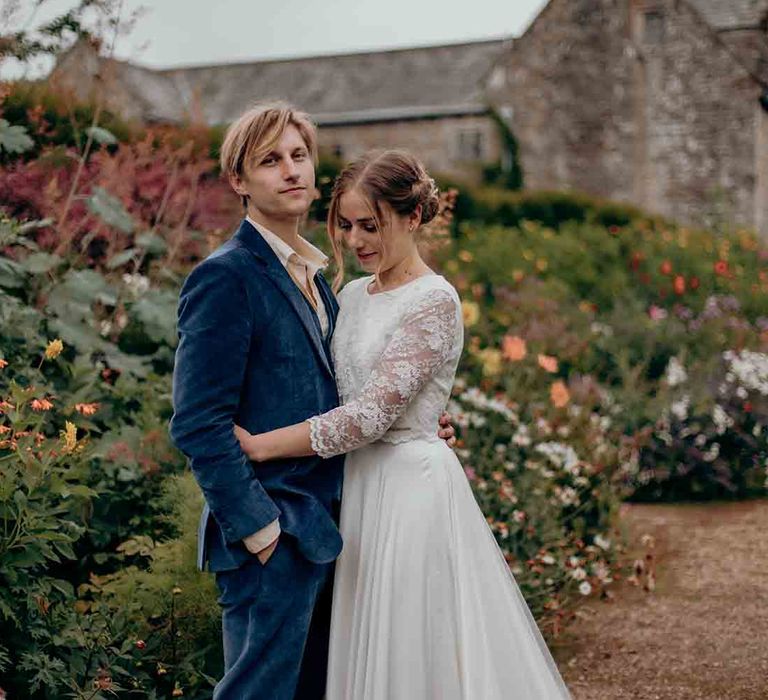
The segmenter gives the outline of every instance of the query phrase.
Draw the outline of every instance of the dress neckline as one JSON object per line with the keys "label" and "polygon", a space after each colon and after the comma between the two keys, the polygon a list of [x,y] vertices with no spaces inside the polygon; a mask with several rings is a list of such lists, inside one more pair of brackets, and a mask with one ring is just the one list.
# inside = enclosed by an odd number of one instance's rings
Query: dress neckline
{"label": "dress neckline", "polygon": [[438,273],[431,272],[415,278],[393,289],[376,292],[369,292],[369,286],[371,281],[375,280],[375,275],[372,275],[365,279],[364,290],[366,297],[374,297],[394,293],[411,285],[425,278],[436,277],[442,277]]}

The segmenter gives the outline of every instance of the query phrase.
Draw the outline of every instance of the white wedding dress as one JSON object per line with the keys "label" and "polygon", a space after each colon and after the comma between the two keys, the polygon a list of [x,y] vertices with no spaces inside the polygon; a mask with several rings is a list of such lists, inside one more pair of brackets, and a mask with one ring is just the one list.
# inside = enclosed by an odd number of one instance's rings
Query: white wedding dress
{"label": "white wedding dress", "polygon": [[454,288],[441,276],[427,274],[391,291],[370,294],[371,276],[348,283],[339,295],[340,313],[332,347],[342,406],[310,420],[313,449],[324,457],[347,452],[340,526],[345,546],[336,564],[326,700],[558,700],[571,697],[478,505],[454,451],[437,437],[438,419],[447,403],[464,341],[460,301]]}

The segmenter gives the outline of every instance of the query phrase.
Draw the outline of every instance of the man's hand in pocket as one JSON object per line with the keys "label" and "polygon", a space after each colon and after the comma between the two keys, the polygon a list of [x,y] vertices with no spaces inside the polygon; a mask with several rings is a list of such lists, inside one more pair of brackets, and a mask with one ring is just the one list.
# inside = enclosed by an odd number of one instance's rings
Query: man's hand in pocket
{"label": "man's hand in pocket", "polygon": [[256,556],[257,556],[262,565],[265,565],[270,558],[274,552],[278,544],[280,538],[278,537],[269,545],[265,548],[258,552]]}

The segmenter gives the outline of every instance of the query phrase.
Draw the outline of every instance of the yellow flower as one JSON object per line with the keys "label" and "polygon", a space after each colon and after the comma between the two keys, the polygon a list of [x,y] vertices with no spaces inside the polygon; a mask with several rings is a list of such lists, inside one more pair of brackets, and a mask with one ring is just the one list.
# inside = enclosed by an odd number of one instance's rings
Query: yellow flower
{"label": "yellow flower", "polygon": [[465,250],[461,250],[458,254],[458,258],[463,262],[467,263],[472,262],[474,258],[473,254],[469,251]]}
{"label": "yellow flower", "polygon": [[555,357],[542,354],[539,354],[537,358],[538,363],[544,370],[548,372],[553,373],[557,372],[558,368],[558,362]]}
{"label": "yellow flower", "polygon": [[556,381],[551,385],[550,392],[550,398],[554,406],[558,408],[562,408],[567,405],[570,400],[570,394],[564,382],[560,381]]}
{"label": "yellow flower", "polygon": [[536,261],[536,267],[538,271],[545,271],[548,267],[548,261],[545,259],[541,258]]}
{"label": "yellow flower", "polygon": [[60,432],[60,436],[63,443],[63,451],[68,454],[72,453],[75,449],[77,445],[77,429],[74,423],[67,421],[65,423],[65,429]]}
{"label": "yellow flower", "polygon": [[527,352],[526,343],[524,339],[518,336],[505,335],[502,340],[502,353],[504,358],[510,361],[519,361],[525,358]]}
{"label": "yellow flower", "polygon": [[480,317],[480,310],[477,303],[470,301],[462,301],[462,309],[463,319],[465,327],[470,327],[476,324]]}
{"label": "yellow flower", "polygon": [[488,376],[498,375],[502,369],[502,354],[499,350],[491,348],[487,348],[479,351],[477,354],[483,366],[483,375]]}
{"label": "yellow flower", "polygon": [[57,338],[56,340],[50,341],[45,351],[45,358],[49,360],[54,359],[60,355],[64,348],[63,342]]}

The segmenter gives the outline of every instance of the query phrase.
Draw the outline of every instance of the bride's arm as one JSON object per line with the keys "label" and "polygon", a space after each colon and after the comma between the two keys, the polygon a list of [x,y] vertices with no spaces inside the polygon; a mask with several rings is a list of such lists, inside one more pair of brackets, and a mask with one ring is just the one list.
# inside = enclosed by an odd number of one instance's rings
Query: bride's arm
{"label": "bride's arm", "polygon": [[449,356],[460,328],[460,318],[457,305],[451,294],[445,290],[439,289],[430,292],[410,309],[399,328],[394,332],[371,375],[355,400],[304,422],[258,435],[251,435],[238,427],[236,431],[246,454],[255,461],[304,456],[318,454],[325,458],[348,452],[380,438],[406,409],[412,399]]}

